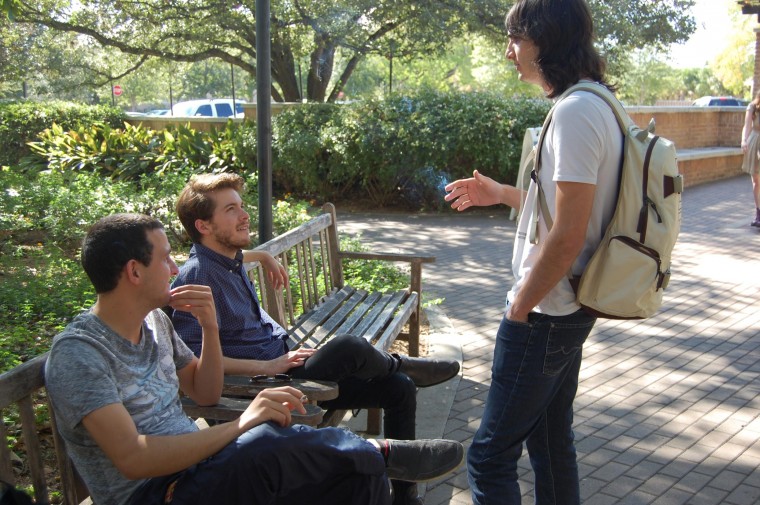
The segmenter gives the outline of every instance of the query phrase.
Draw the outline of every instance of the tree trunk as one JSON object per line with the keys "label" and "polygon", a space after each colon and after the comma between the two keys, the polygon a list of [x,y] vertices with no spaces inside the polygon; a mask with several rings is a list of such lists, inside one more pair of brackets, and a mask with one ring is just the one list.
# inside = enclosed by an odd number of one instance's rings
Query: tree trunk
{"label": "tree trunk", "polygon": [[271,55],[272,59],[271,64],[272,80],[278,84],[282,92],[282,98],[288,102],[300,102],[302,97],[297,78],[293,54],[289,47],[274,41],[272,46]]}
{"label": "tree trunk", "polygon": [[307,80],[307,96],[310,101],[325,102],[326,90],[330,80],[333,71],[335,51],[336,49],[335,44],[325,36],[318,36],[316,49],[311,53],[311,62]]}

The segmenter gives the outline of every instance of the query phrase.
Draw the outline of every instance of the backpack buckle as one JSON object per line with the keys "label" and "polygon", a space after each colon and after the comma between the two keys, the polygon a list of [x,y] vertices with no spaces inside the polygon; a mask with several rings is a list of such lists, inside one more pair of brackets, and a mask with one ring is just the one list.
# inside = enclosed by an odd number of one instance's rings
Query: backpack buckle
{"label": "backpack buckle", "polygon": [[665,290],[669,284],[670,278],[671,278],[671,274],[670,269],[668,269],[664,272],[660,272],[659,274],[659,278],[658,289],[660,289]]}

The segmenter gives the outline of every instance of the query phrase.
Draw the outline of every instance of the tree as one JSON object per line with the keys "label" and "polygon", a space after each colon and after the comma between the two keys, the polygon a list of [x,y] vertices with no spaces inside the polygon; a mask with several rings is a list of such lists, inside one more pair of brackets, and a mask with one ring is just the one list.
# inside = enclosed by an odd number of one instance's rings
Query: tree
{"label": "tree", "polygon": [[754,72],[755,56],[755,35],[752,29],[755,19],[750,16],[744,15],[737,9],[732,9],[732,24],[734,29],[725,47],[710,64],[712,71],[729,93],[736,96],[751,98],[751,81]]}
{"label": "tree", "polygon": [[657,99],[663,98],[673,94],[678,87],[678,80],[677,73],[653,51],[649,50],[641,50],[632,52],[629,60],[628,71],[615,82],[619,85],[618,97],[625,102],[632,105],[654,105]]}
{"label": "tree", "polygon": [[[503,16],[510,4],[509,0],[473,0],[464,7],[459,1],[440,0],[272,0],[271,9],[273,99],[298,102],[303,96],[313,101],[334,101],[362,61],[370,55],[389,55],[391,45],[397,58],[429,57],[442,54],[451,40],[465,33],[479,34],[504,44]],[[216,58],[233,65],[254,76],[256,63],[255,1],[232,2],[216,0],[146,0],[139,2],[100,0],[67,3],[63,0],[20,0],[16,21],[41,24],[53,29],[86,35],[99,43],[136,57],[153,57],[181,62],[193,62]],[[603,46],[618,51],[652,44],[662,45],[685,40],[695,27],[686,9],[693,4],[693,0],[667,0],[641,2],[591,0]]]}

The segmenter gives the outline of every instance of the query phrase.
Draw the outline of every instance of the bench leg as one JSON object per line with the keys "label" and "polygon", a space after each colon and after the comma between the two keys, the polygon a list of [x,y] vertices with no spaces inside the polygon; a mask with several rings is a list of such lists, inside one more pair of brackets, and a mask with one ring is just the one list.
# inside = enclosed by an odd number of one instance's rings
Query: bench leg
{"label": "bench leg", "polygon": [[367,409],[367,427],[366,432],[372,435],[376,435],[380,434],[381,430],[382,413],[382,409],[376,408]]}
{"label": "bench leg", "polygon": [[419,357],[419,339],[420,323],[421,307],[422,285],[422,263],[418,261],[413,261],[411,265],[411,275],[410,284],[411,290],[419,294],[415,309],[412,313],[409,322],[409,349],[408,354],[412,357]]}

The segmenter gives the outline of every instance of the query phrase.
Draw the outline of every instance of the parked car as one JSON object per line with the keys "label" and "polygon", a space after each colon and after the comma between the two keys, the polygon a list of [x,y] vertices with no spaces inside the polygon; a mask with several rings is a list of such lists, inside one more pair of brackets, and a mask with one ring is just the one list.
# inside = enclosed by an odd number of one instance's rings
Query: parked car
{"label": "parked car", "polygon": [[697,106],[741,106],[746,107],[749,102],[745,100],[728,96],[704,96],[694,101],[692,105]]}
{"label": "parked car", "polygon": [[168,110],[170,109],[154,109],[147,111],[145,114],[149,116],[159,116],[168,115],[170,111]]}
{"label": "parked car", "polygon": [[233,99],[201,99],[179,102],[172,107],[172,115],[176,117],[195,117],[199,116],[204,117],[244,117],[243,104],[245,100],[236,99],[234,105],[234,114],[233,111]]}

